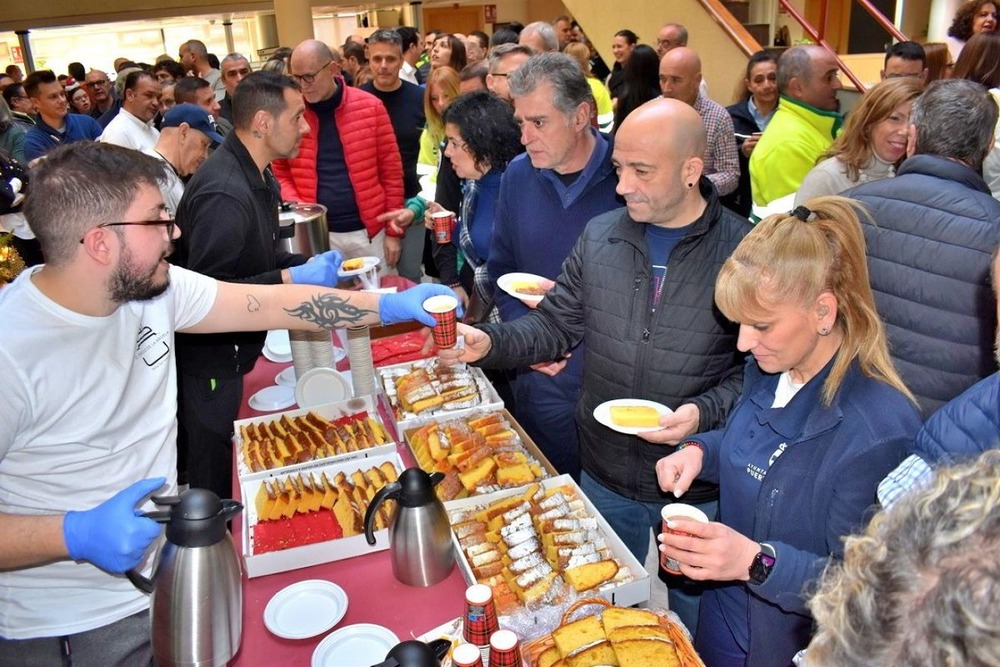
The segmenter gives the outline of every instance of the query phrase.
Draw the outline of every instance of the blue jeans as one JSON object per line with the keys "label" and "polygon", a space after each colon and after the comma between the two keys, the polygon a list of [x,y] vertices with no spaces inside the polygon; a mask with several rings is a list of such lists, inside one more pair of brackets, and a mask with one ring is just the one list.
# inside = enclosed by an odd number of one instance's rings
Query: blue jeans
{"label": "blue jeans", "polygon": [[[644,562],[649,549],[651,534],[659,534],[661,526],[661,509],[667,502],[651,502],[635,501],[624,497],[605,487],[584,471],[581,476],[580,487],[608,522],[639,562]],[[701,593],[704,587],[703,582],[696,582],[684,576],[651,572],[652,577],[659,577],[667,584],[670,610],[677,614],[693,636],[696,632]],[[693,505],[703,511],[712,520],[717,516],[718,500]]]}

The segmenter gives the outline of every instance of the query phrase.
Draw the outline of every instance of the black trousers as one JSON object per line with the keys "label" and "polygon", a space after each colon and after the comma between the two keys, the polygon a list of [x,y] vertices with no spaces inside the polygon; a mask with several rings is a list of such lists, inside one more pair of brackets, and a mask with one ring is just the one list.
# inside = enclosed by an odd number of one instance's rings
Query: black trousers
{"label": "black trousers", "polygon": [[178,461],[186,459],[187,477],[190,487],[209,489],[223,499],[232,498],[233,442],[233,423],[238,414],[243,392],[243,377],[218,380],[187,375],[179,372],[178,393]]}
{"label": "black trousers", "polygon": [[48,637],[24,640],[11,640],[0,638],[0,667],[51,667],[55,666],[90,667],[136,667],[153,665],[152,647],[150,640],[150,628],[149,611],[145,610],[100,628],[63,637]]}

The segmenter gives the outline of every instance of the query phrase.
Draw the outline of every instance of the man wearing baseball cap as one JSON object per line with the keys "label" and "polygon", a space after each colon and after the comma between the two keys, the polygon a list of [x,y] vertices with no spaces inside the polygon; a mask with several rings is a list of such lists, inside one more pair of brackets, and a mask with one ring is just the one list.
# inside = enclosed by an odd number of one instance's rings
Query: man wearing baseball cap
{"label": "man wearing baseball cap", "polygon": [[195,172],[208,156],[209,148],[222,143],[223,139],[209,113],[195,104],[185,103],[174,106],[164,114],[159,138],[155,147],[142,151],[165,162],[167,178],[160,186],[165,204],[171,217],[175,215],[181,198],[184,192],[184,184],[182,180]]}

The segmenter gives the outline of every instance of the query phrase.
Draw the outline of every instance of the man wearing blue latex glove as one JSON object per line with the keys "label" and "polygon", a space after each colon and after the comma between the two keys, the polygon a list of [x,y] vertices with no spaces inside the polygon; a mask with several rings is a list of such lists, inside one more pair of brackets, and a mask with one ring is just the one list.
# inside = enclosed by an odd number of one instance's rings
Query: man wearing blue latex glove
{"label": "man wearing blue latex glove", "polygon": [[[450,288],[444,285],[429,283],[423,283],[404,291],[396,293],[382,295],[379,304],[380,321],[384,324],[392,324],[405,321],[418,321],[427,326],[433,327],[435,323],[434,317],[423,309],[423,302],[430,297],[437,295],[445,295],[457,297],[456,293]],[[458,312],[458,318],[464,314],[459,299]]]}
{"label": "man wearing blue latex glove", "polygon": [[109,572],[122,573],[138,565],[145,551],[161,531],[161,525],[151,519],[136,515],[136,507],[144,498],[164,485],[166,477],[140,480],[91,510],[83,511],[71,511],[66,514],[63,521],[63,532],[68,555],[73,560],[88,561]]}
{"label": "man wearing blue latex glove", "polygon": [[[182,233],[172,263],[220,280],[256,284],[311,284],[335,287],[341,256],[331,251],[306,262],[302,256],[290,253],[279,244],[279,186],[271,171],[270,161],[295,154],[308,127],[302,117],[305,102],[292,79],[270,73],[253,73],[240,82],[232,96],[234,129],[191,179],[177,208],[177,224]],[[221,497],[229,497],[232,486],[232,425],[237,416],[245,375],[253,369],[265,343],[265,332],[236,332],[207,337],[178,336],[177,358],[179,381],[179,444],[178,473],[193,488],[207,488]]]}
{"label": "man wearing blue latex glove", "polygon": [[304,284],[323,285],[329,287],[335,287],[340,280],[338,274],[343,261],[341,253],[336,250],[331,250],[314,257],[304,264],[288,268],[291,283],[298,284]]}
{"label": "man wearing blue latex glove", "polygon": [[[215,333],[280,329],[316,331],[362,325],[416,318],[431,323],[421,306],[426,297],[450,290],[437,285],[421,285],[399,296],[347,291],[318,286],[222,282],[166,263],[180,231],[166,214],[159,185],[164,164],[151,156],[109,144],[81,142],[54,149],[32,175],[33,193],[25,205],[25,217],[41,243],[47,263],[29,269],[0,291],[0,374],[4,378],[0,414],[0,667],[61,664],[113,666],[150,665],[149,598],[118,573],[137,563],[142,574],[149,575],[155,549],[144,549],[159,531],[150,520],[136,516],[145,495],[176,495],[177,385],[175,333],[197,334],[211,345]],[[81,209],[73,203],[82,197],[96,205]],[[263,129],[272,121],[264,114],[254,116]]]}

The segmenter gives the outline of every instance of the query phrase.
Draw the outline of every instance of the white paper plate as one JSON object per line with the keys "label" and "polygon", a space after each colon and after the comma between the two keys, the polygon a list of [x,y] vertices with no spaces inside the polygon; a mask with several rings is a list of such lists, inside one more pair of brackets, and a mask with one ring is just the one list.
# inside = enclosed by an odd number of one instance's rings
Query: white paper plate
{"label": "white paper plate", "polygon": [[260,390],[250,397],[249,402],[250,407],[257,411],[266,412],[281,410],[289,407],[295,404],[295,390],[289,386],[273,385]]}
{"label": "white paper plate", "polygon": [[337,402],[351,398],[353,394],[353,389],[350,382],[338,371],[328,368],[314,368],[305,373],[296,382],[294,391],[295,401],[299,407],[305,409],[329,403]]}
{"label": "white paper plate", "polygon": [[289,639],[303,639],[321,634],[333,627],[342,619],[347,610],[348,600],[346,593],[340,586],[326,580],[304,580],[286,587],[273,596],[266,606],[264,613],[265,626],[277,636]]}
{"label": "white paper plate", "polygon": [[263,350],[263,353],[266,358],[277,363],[284,363],[292,360],[291,347],[288,330],[273,330],[268,332]]}
{"label": "white paper plate", "polygon": [[359,275],[368,271],[375,267],[380,263],[380,259],[378,257],[370,256],[360,258],[364,263],[362,267],[358,269],[347,271],[338,270],[338,276],[349,277]]}
{"label": "white paper plate", "polygon": [[289,366],[275,376],[275,383],[281,386],[294,387],[296,383],[296,375],[294,366]]}
{"label": "white paper plate", "polygon": [[659,427],[628,427],[616,425],[612,422],[610,408],[614,406],[645,406],[654,408],[661,416],[673,413],[670,408],[657,402],[641,399],[615,399],[601,404],[594,409],[593,414],[596,420],[605,426],[621,433],[634,434],[659,430]]}
{"label": "white paper plate", "polygon": [[313,653],[311,667],[370,667],[385,660],[386,655],[400,640],[390,629],[374,624],[353,624],[335,631],[322,640]]}
{"label": "white paper plate", "polygon": [[534,283],[545,281],[544,277],[529,273],[514,272],[505,274],[497,279],[497,285],[503,290],[514,297],[524,301],[537,302],[543,299],[545,295],[537,295],[520,293],[515,288],[516,284],[525,282]]}

